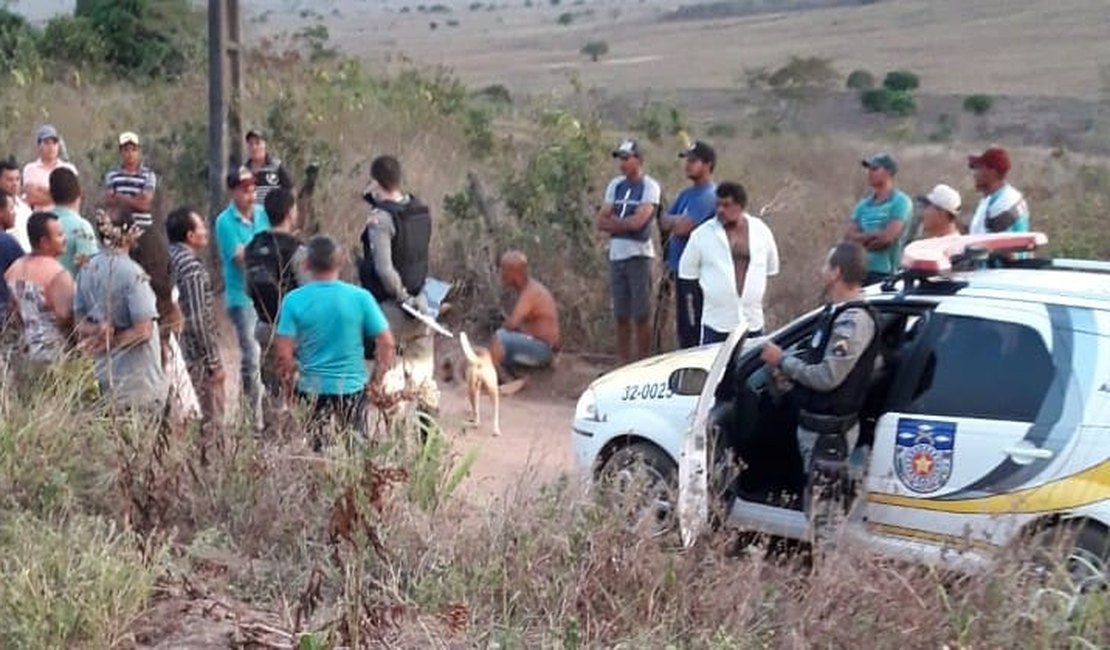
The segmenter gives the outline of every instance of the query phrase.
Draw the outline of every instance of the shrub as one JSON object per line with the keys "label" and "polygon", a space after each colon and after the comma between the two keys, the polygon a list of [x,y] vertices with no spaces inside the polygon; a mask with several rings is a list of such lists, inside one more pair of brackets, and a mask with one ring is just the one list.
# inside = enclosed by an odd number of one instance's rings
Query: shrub
{"label": "shrub", "polygon": [[78,647],[101,648],[119,647],[127,638],[129,629],[143,609],[153,590],[158,570],[141,556],[137,537],[100,518],[80,516],[56,524],[22,513],[0,515],[0,630],[0,646],[14,648]]}
{"label": "shrub", "polygon": [[866,70],[858,69],[851,72],[848,76],[846,82],[846,88],[856,90],[864,90],[874,88],[876,81],[874,75]]}
{"label": "shrub", "polygon": [[915,73],[908,71],[891,71],[886,74],[883,80],[883,87],[892,91],[909,91],[917,89],[920,83],[920,79]]}
{"label": "shrub", "polygon": [[59,16],[49,21],[39,42],[39,50],[45,58],[51,58],[81,66],[98,63],[104,60],[108,47],[103,38],[89,19],[73,16]]}
{"label": "shrub", "polygon": [[860,100],[863,107],[867,112],[878,113],[884,113],[888,111],[891,103],[893,92],[886,88],[875,88],[863,91],[860,96]]}
{"label": "shrub", "polygon": [[484,87],[475,93],[476,96],[485,98],[496,104],[501,104],[510,105],[513,103],[511,94],[508,88],[502,84],[492,84]]}
{"label": "shrub", "polygon": [[179,78],[199,52],[203,42],[200,19],[188,0],[134,0],[124,3],[117,0],[77,0],[74,17],[86,19],[106,44],[105,60],[116,73],[130,78]]}
{"label": "shrub", "polygon": [[564,12],[558,16],[557,21],[558,25],[566,26],[572,24],[574,20],[574,14],[570,12]]}
{"label": "shrub", "polygon": [[990,111],[993,105],[993,100],[992,96],[984,94],[976,94],[965,97],[963,104],[963,109],[976,115],[982,115]]}
{"label": "shrub", "polygon": [[889,104],[886,113],[897,116],[908,116],[914,114],[917,109],[916,101],[912,93],[908,91],[895,91],[890,94]]}
{"label": "shrub", "polygon": [[580,53],[586,56],[590,57],[591,61],[596,62],[603,56],[609,53],[609,47],[607,41],[592,41],[587,43],[581,48]]}
{"label": "shrub", "polygon": [[21,15],[12,12],[0,6],[0,71],[7,73],[18,71],[28,71],[32,68],[37,68],[39,64],[39,57],[37,49],[38,35]]}

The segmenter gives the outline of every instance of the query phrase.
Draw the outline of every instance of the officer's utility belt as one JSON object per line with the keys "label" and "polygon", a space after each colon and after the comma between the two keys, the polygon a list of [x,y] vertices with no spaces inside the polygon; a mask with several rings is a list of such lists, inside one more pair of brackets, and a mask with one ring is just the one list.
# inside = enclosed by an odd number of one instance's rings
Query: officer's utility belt
{"label": "officer's utility belt", "polygon": [[816,414],[802,410],[799,414],[799,427],[820,435],[838,435],[843,436],[858,423],[858,414],[844,415],[832,415]]}

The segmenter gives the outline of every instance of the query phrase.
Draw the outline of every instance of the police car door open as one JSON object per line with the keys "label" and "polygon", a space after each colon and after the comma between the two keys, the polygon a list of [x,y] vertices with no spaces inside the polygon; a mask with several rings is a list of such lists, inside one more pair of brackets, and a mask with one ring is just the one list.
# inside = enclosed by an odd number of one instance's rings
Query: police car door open
{"label": "police car door open", "polygon": [[954,298],[940,304],[925,325],[920,344],[898,374],[886,411],[878,421],[866,484],[866,521],[871,533],[935,546],[967,548],[1000,545],[1035,515],[1020,502],[1022,489],[1053,482],[1065,467],[1074,442],[1068,428],[1077,430],[1079,414],[1070,412],[1062,402],[1076,352],[1064,320],[1043,304]]}

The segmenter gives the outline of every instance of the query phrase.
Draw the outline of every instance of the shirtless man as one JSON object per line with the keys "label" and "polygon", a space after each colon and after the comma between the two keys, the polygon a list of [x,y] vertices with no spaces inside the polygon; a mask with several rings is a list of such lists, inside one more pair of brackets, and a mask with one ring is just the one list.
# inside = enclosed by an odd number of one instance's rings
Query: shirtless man
{"label": "shirtless man", "polygon": [[[542,283],[530,277],[527,258],[521,251],[509,251],[501,258],[500,273],[503,284],[518,293],[518,299],[503,327],[497,331],[489,349],[502,378],[516,379],[516,371],[521,368],[541,368],[549,365],[560,344],[560,333],[557,306],[551,293]],[[518,388],[523,384],[512,380],[513,388]]]}
{"label": "shirtless man", "polygon": [[725,182],[717,186],[717,216],[694,229],[680,260],[679,277],[685,280],[697,281],[704,295],[700,343],[704,345],[723,342],[735,328],[743,324],[752,335],[762,335],[764,328],[763,302],[769,277],[779,273],[779,259],[777,246],[770,228],[760,219],[746,213],[747,193],[739,183]]}

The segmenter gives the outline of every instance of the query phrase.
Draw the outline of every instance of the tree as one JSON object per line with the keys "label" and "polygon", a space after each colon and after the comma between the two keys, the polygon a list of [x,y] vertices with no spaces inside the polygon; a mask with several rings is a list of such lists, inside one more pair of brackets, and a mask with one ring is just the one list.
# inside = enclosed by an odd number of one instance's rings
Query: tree
{"label": "tree", "polygon": [[963,109],[976,115],[982,115],[990,111],[993,105],[993,99],[990,95],[982,94],[976,94],[966,97],[963,103]]}
{"label": "tree", "polygon": [[903,117],[911,115],[915,113],[917,109],[916,101],[911,91],[893,91],[891,93],[887,113],[893,115]]}
{"label": "tree", "polygon": [[858,69],[851,72],[848,76],[846,82],[847,89],[864,90],[874,88],[876,81],[874,75],[866,70]]}
{"label": "tree", "polygon": [[574,19],[574,14],[570,12],[565,12],[560,14],[557,20],[557,23],[562,26],[566,26],[571,25]]}
{"label": "tree", "polygon": [[919,76],[912,72],[903,70],[888,72],[884,78],[883,83],[883,87],[893,91],[912,91],[919,87],[920,81]]}
{"label": "tree", "polygon": [[106,47],[105,60],[119,75],[130,77],[159,77],[178,78],[187,68],[188,64],[199,52],[202,45],[201,20],[188,0],[130,0],[123,2],[116,0],[77,0],[74,16],[85,21],[99,35]]}
{"label": "tree", "polygon": [[860,100],[863,107],[867,112],[878,113],[884,113],[888,111],[891,103],[891,99],[892,91],[886,88],[876,88],[863,91],[860,96]]}
{"label": "tree", "polygon": [[596,62],[603,56],[609,53],[609,47],[607,41],[592,41],[587,43],[581,48],[580,53],[586,56],[590,57],[591,61]]}

